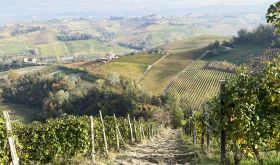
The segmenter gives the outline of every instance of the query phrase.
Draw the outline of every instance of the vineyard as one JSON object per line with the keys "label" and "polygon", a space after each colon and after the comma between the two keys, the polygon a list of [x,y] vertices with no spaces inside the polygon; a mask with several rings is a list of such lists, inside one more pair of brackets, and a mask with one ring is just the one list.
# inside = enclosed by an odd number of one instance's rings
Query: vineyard
{"label": "vineyard", "polygon": [[26,45],[18,39],[16,38],[10,38],[8,39],[4,39],[0,41],[0,50],[1,50],[0,52],[1,56],[6,55],[11,55],[24,53],[28,48],[26,48]]}
{"label": "vineyard", "polygon": [[202,49],[192,49],[190,50],[178,53],[171,53],[168,55],[162,60],[154,66],[151,69],[145,76],[140,83],[141,87],[142,90],[151,95],[158,95],[162,94],[163,89],[170,81],[172,79],[186,67],[192,63],[194,59],[196,59],[201,56],[201,54],[205,51]]}
{"label": "vineyard", "polygon": [[166,92],[179,94],[180,99],[180,103],[183,105],[189,105],[194,109],[199,109],[202,103],[210,99],[218,93],[219,81],[219,80],[224,79],[227,77],[229,77],[233,76],[233,74],[221,71],[213,70],[207,70],[202,68],[208,63],[206,61],[198,60],[188,66],[172,83],[166,91]]}
{"label": "vineyard", "polygon": [[[204,163],[214,158],[211,154],[218,153],[220,157],[220,160],[217,159],[217,163],[226,164],[246,164],[275,165],[280,163],[279,155],[280,147],[279,100],[280,96],[279,91],[279,83],[280,79],[279,72],[280,56],[266,63],[258,72],[254,72],[248,67],[243,66],[237,69],[235,76],[227,75],[229,77],[224,81],[220,81],[220,85],[216,85],[220,90],[219,95],[212,99],[207,99],[207,103],[202,107],[203,111],[196,111],[188,110],[186,114],[186,124],[184,127],[185,133],[190,137],[193,144],[199,144],[206,154],[207,158],[203,157],[200,161]],[[215,74],[224,76],[223,74],[216,71],[203,71],[195,76],[199,77],[202,74],[208,74],[208,76]],[[174,85],[171,87],[172,91],[181,91]],[[193,85],[203,90],[203,85]],[[193,102],[201,99],[198,97],[190,100]],[[180,77],[186,74],[184,72]],[[179,82],[178,79],[175,83]]]}
{"label": "vineyard", "polygon": [[[7,140],[7,136],[11,136],[15,139],[16,143],[17,156],[18,156],[20,164],[28,164],[36,162],[46,163],[61,159],[64,161],[80,156],[88,157],[95,162],[95,158],[108,157],[108,151],[118,151],[129,143],[140,142],[145,139],[149,139],[159,133],[160,125],[155,122],[146,122],[141,119],[137,120],[130,120],[130,117],[126,118],[119,118],[106,116],[104,119],[100,111],[100,117],[88,117],[84,116],[80,117],[74,116],[66,116],[56,119],[51,119],[44,123],[35,122],[30,124],[25,124],[16,122],[12,123],[13,132],[6,130],[4,117],[0,116],[0,165],[9,164],[11,161],[11,156],[9,150],[9,144]],[[7,125],[7,120],[5,116],[6,123]]]}

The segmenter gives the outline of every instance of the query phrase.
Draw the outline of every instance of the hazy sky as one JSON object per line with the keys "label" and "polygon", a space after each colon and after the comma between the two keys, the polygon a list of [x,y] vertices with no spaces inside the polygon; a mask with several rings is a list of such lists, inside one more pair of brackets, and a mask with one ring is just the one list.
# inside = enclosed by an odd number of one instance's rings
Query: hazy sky
{"label": "hazy sky", "polygon": [[200,6],[219,5],[247,5],[264,4],[268,5],[277,1],[267,0],[0,0],[0,17],[7,16],[14,16],[37,15],[67,13],[97,12],[112,13],[122,12],[123,13],[127,12],[131,13],[136,12],[134,13],[154,12],[162,10],[171,9],[180,9],[196,7]]}
{"label": "hazy sky", "polygon": [[118,10],[117,8],[123,9],[127,9],[148,8],[152,9],[155,8],[166,8],[191,7],[195,7],[205,5],[220,5],[224,4],[231,5],[250,5],[260,3],[274,2],[271,0],[0,0],[0,9],[11,8],[32,8],[36,7],[41,8],[46,8],[50,7],[59,8],[67,8],[72,7],[70,8],[93,9],[99,9],[108,8]]}

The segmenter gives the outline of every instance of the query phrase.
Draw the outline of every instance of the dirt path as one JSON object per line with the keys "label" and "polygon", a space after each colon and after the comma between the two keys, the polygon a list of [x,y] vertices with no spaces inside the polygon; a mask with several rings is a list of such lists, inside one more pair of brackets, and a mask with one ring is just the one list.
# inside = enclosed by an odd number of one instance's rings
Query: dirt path
{"label": "dirt path", "polygon": [[158,60],[152,64],[148,66],[148,67],[140,78],[139,77],[138,83],[140,86],[140,83],[152,68],[164,59],[170,54],[168,53],[162,57]]}
{"label": "dirt path", "polygon": [[175,130],[172,130],[168,129],[170,130],[166,130],[163,134],[158,137],[155,138],[148,142],[144,142],[141,144],[129,147],[122,153],[116,156],[115,160],[108,164],[117,165],[147,165],[162,164],[167,165],[184,164],[189,164],[186,159],[188,155],[192,153],[186,153],[184,152],[184,148],[180,141],[179,140],[179,132]]}

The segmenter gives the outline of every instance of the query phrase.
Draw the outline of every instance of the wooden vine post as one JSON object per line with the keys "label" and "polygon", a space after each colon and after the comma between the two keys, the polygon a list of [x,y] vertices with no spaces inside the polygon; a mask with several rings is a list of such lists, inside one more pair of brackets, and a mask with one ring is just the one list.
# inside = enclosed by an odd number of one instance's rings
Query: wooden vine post
{"label": "wooden vine post", "polygon": [[134,116],[134,120],[133,118],[134,122],[133,126],[134,124],[134,129],[135,141],[137,142],[139,140],[137,136],[137,125],[135,117]]}
{"label": "wooden vine post", "polygon": [[117,121],[115,114],[113,114],[114,118],[115,126],[116,140],[117,146],[117,150],[121,149],[120,148],[119,139],[119,131]]}
{"label": "wooden vine post", "polygon": [[149,140],[151,138],[150,133],[150,125],[151,124],[147,123],[147,136]]}
{"label": "wooden vine post", "polygon": [[140,126],[141,124],[142,134],[143,139],[145,139],[146,138],[145,133],[145,132],[142,121],[141,122]]}
{"label": "wooden vine post", "polygon": [[103,122],[102,112],[100,111],[99,110],[101,122],[102,124],[103,132],[104,146],[105,144],[104,149],[106,154],[108,157],[108,148],[106,136],[105,129],[104,120]]}
{"label": "wooden vine post", "polygon": [[92,161],[95,162],[95,140],[94,135],[95,137],[94,130],[94,123],[93,116],[90,116],[90,122],[91,132],[91,136],[92,150],[91,154],[92,158]]}
{"label": "wooden vine post", "polygon": [[194,117],[195,116],[194,113],[196,112],[192,112],[191,115],[191,128],[192,138],[193,144],[196,144],[196,132],[195,128]]}
{"label": "wooden vine post", "polygon": [[209,119],[209,110],[207,104],[205,107],[205,122],[207,123],[206,126],[206,139],[207,147],[207,151],[210,151],[210,131],[209,124],[210,126]]}
{"label": "wooden vine post", "polygon": [[3,111],[4,119],[5,119],[5,123],[8,134],[8,141],[11,155],[12,159],[12,164],[15,165],[19,165],[19,159],[17,155],[15,142],[14,141],[12,137],[11,136],[12,132],[12,128],[10,119],[9,114],[7,111]]}
{"label": "wooden vine post", "polygon": [[142,128],[141,119],[139,119],[139,127],[140,137],[140,141],[142,141],[143,137],[142,132]]}
{"label": "wooden vine post", "polygon": [[192,122],[192,120],[191,122],[192,118],[193,117],[189,116],[189,136],[191,139],[192,135],[192,128],[191,130],[192,126],[192,124],[191,126]]}
{"label": "wooden vine post", "polygon": [[130,115],[128,113],[128,121],[130,132],[130,138],[132,144],[133,142],[133,133],[132,126],[130,120]]}
{"label": "wooden vine post", "polygon": [[153,138],[154,136],[154,128],[152,123],[151,125],[151,134]]}
{"label": "wooden vine post", "polygon": [[152,139],[153,136],[153,131],[152,124],[151,122],[149,126],[150,128],[150,135]]}
{"label": "wooden vine post", "polygon": [[220,112],[221,116],[220,117],[220,121],[222,126],[220,140],[220,145],[221,149],[220,147],[221,160],[221,164],[226,164],[226,132],[224,128],[223,127],[223,123],[225,112],[225,80],[220,80],[220,101],[221,107]]}

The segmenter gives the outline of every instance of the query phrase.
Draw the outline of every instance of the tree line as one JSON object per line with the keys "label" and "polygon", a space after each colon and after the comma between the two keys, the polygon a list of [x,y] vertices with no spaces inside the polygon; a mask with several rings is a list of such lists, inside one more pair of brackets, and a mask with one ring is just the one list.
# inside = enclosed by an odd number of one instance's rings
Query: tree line
{"label": "tree line", "polygon": [[93,36],[91,34],[79,33],[62,33],[64,34],[59,34],[57,37],[58,40],[63,41],[69,41],[84,40],[89,40],[93,39]]}
{"label": "tree line", "polygon": [[[60,73],[53,76],[45,76],[40,73],[20,76],[14,71],[10,71],[7,78],[1,87],[1,96],[2,102],[27,105],[41,109],[35,119],[40,121],[44,121],[49,118],[54,118],[62,116],[65,114],[80,115],[97,115],[100,109],[105,115],[113,115],[114,113],[119,116],[125,116],[129,113],[136,117],[142,117],[145,119],[155,118],[165,123],[162,124],[172,124],[177,125],[175,118],[180,116],[174,116],[175,110],[181,112],[181,109],[178,110],[178,102],[174,102],[167,96],[156,97],[147,95],[137,88],[133,81],[119,79],[118,75],[109,75],[106,80],[100,79],[91,84],[85,83],[80,78],[70,77]],[[163,117],[166,120],[162,120]]]}
{"label": "tree line", "polygon": [[241,29],[237,32],[237,35],[232,37],[229,41],[225,41],[219,42],[221,41],[215,41],[214,43],[210,43],[207,48],[212,50],[214,49],[218,49],[222,47],[229,47],[231,48],[236,46],[251,45],[270,45],[275,47],[279,47],[279,35],[275,33],[275,28],[271,25],[265,25],[261,24],[253,30]]}
{"label": "tree line", "polygon": [[38,31],[42,28],[39,26],[29,26],[27,27],[20,27],[12,31],[11,34],[13,36],[24,34],[26,34],[32,32]]}

